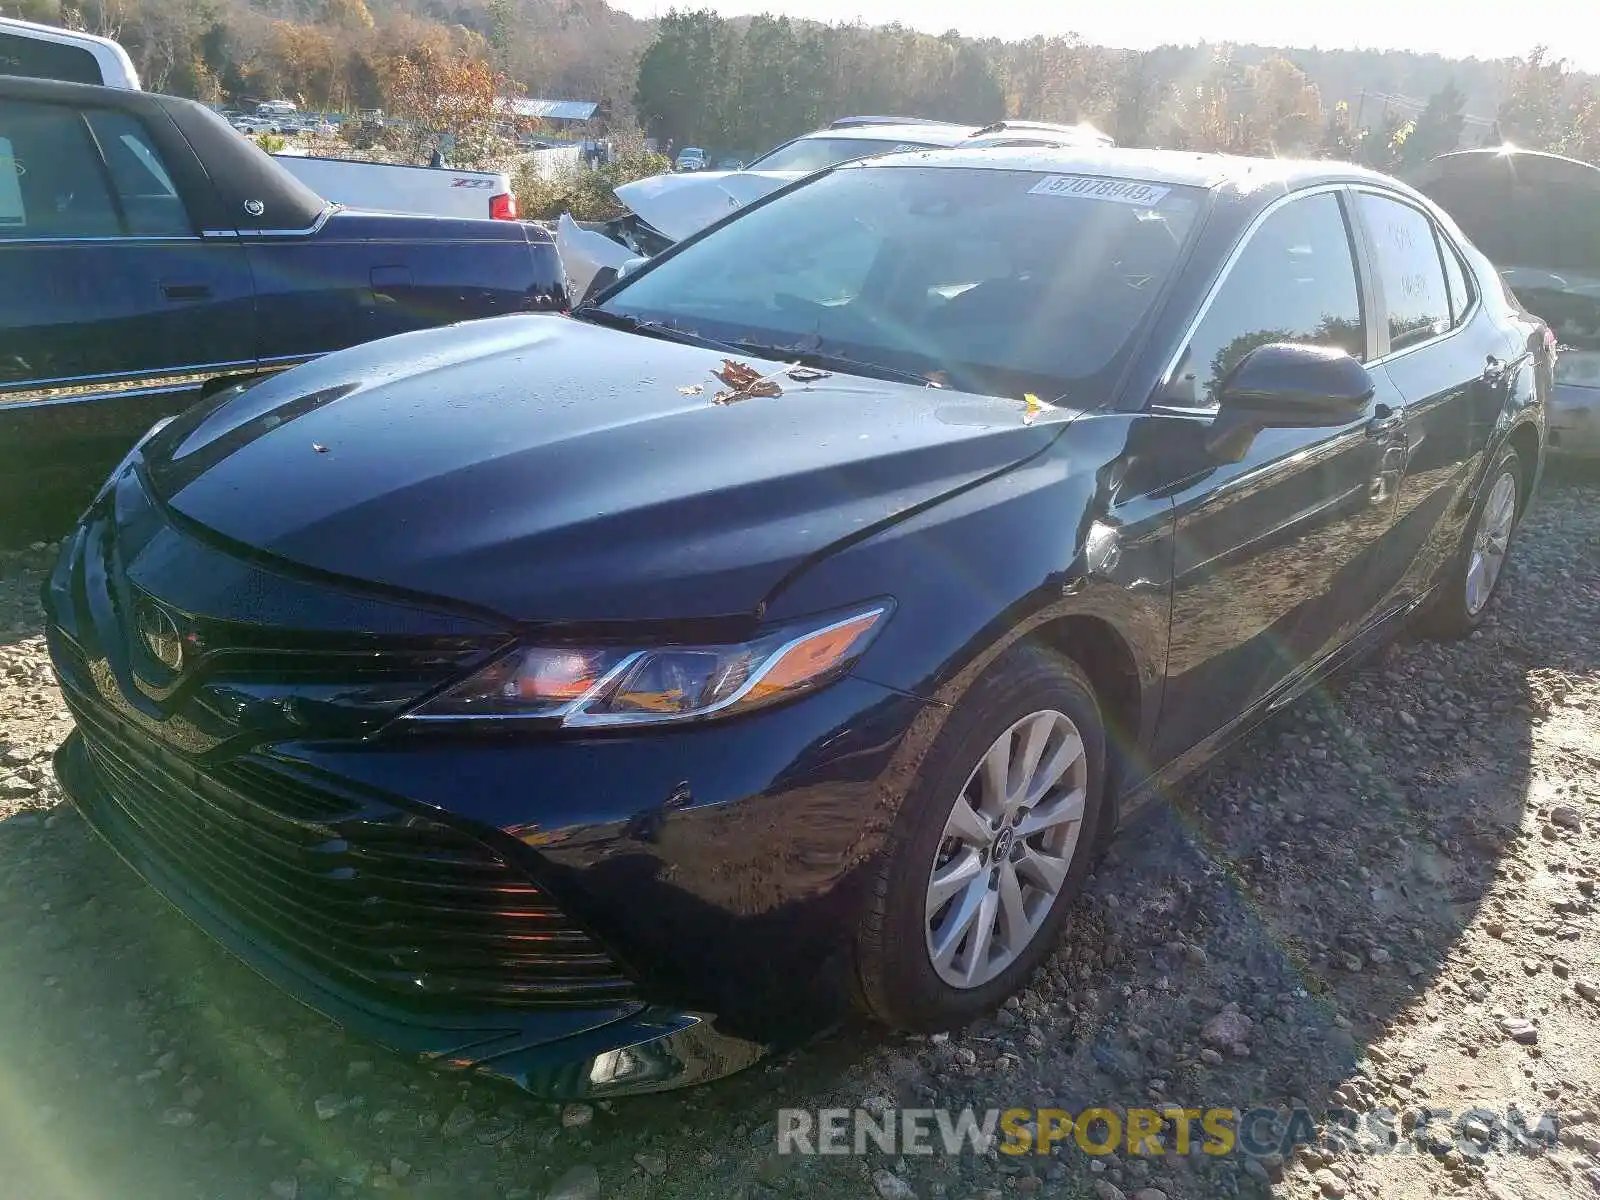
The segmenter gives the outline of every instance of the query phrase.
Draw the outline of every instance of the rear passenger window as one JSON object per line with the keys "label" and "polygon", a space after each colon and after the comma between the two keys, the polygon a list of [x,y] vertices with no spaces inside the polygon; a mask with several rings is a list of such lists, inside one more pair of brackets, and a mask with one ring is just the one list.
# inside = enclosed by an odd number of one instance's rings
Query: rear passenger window
{"label": "rear passenger window", "polygon": [[116,236],[122,232],[115,203],[110,195],[95,148],[76,111],[62,106],[0,100],[0,212],[0,238],[31,238]]}
{"label": "rear passenger window", "polygon": [[1459,325],[1463,322],[1476,297],[1458,253],[1442,233],[1436,230],[1447,281],[1451,309],[1452,327]]}
{"label": "rear passenger window", "polygon": [[0,239],[75,238],[131,236],[181,236],[193,233],[188,217],[167,170],[141,124],[130,116],[110,110],[79,110],[61,105],[0,100]]}
{"label": "rear passenger window", "polygon": [[108,110],[88,110],[85,116],[99,146],[122,206],[128,233],[134,236],[181,236],[193,233],[185,209],[165,167],[142,124],[125,113]]}
{"label": "rear passenger window", "polygon": [[1452,324],[1450,298],[1431,219],[1415,207],[1364,191],[1357,196],[1363,221],[1373,242],[1376,269],[1387,313],[1391,352],[1427,341],[1449,330]]}

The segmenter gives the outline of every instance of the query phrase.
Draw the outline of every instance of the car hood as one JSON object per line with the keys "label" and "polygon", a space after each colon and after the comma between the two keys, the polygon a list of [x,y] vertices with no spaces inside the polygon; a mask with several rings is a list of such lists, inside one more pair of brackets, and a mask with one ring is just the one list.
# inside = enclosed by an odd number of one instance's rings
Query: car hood
{"label": "car hood", "polygon": [[804,173],[747,171],[701,171],[692,173],[666,174],[630,182],[615,189],[617,200],[658,232],[674,242],[682,240],[706,226],[802,177]]}
{"label": "car hood", "polygon": [[1565,341],[1600,346],[1600,174],[1594,166],[1554,154],[1506,149],[1478,149],[1445,154],[1420,167],[1409,181],[1450,213],[1465,234],[1496,265],[1506,283],[1526,307],[1548,322]]}
{"label": "car hood", "polygon": [[717,403],[722,354],[553,316],[525,315],[407,334],[324,357],[180,419],[146,444],[145,477],[170,509],[238,543],[308,568],[469,603],[521,620],[608,621],[705,618],[755,613],[776,584],[829,549],[1008,468],[1043,449],[1074,414],[1062,408],[1031,415],[1023,402],[839,374],[796,382],[779,363],[748,359],[756,371],[775,374],[782,395]]}

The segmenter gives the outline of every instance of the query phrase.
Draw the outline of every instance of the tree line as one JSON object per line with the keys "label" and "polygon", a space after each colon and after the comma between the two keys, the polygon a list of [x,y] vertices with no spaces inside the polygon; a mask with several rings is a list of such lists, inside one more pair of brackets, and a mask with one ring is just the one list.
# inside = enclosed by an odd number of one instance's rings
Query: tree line
{"label": "tree line", "polygon": [[[1389,171],[1403,170],[1462,145],[1513,143],[1600,162],[1600,82],[1540,48],[1524,59],[1450,62],[1437,56],[1370,52],[1285,51],[1233,46],[1165,47],[1140,53],[1095,46],[1073,37],[1038,37],[1016,42],[927,35],[904,27],[827,26],[770,16],[728,20],[704,10],[669,12],[639,61],[634,108],[646,130],[676,142],[749,155],[845,114],[910,114],[983,124],[1006,117],[1097,125],[1121,144],[1232,153],[1344,158]],[[1422,96],[1404,94],[1425,80],[1433,86]]]}
{"label": "tree line", "polygon": [[1510,142],[1600,162],[1600,82],[1544,49],[1520,59],[1481,61],[1395,51],[1287,50],[1254,46],[1168,46],[1138,53],[1095,46],[1071,36],[1006,41],[921,33],[901,26],[829,25],[769,16],[724,19],[708,11],[676,10],[653,22],[638,21],[598,0],[0,0],[0,12],[114,36],[127,47],[148,87],[214,102],[287,97],[315,110],[410,109],[422,120],[444,111],[458,124],[467,119],[444,93],[452,87],[598,101],[597,123],[744,159],[844,114],[907,114],[981,123],[1007,117],[1096,124],[1124,144],[1249,153],[1338,157],[1399,171],[1458,145]]}

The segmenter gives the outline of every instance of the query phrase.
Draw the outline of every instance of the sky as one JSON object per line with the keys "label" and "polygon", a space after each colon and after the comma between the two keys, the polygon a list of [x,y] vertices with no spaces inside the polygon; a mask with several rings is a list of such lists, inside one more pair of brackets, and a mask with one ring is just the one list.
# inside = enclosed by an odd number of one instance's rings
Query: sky
{"label": "sky", "polygon": [[[1148,48],[1162,43],[1239,42],[1298,47],[1400,49],[1462,57],[1494,58],[1522,54],[1541,41],[1582,69],[1600,70],[1600,27],[1592,0],[1545,0],[1513,10],[1472,0],[1341,0],[1334,5],[1289,1],[1275,4],[1193,0],[1090,0],[1084,4],[1004,3],[975,4],[968,0],[678,0],[677,8],[708,7],[728,16],[767,12],[834,23],[862,20],[869,24],[900,23],[935,34],[953,28],[967,35],[1014,39],[1039,34],[1075,33],[1092,43],[1125,48]],[[675,5],[661,0],[610,0],[636,17],[658,17]],[[1579,32],[1566,40],[1559,35],[1563,29]]]}

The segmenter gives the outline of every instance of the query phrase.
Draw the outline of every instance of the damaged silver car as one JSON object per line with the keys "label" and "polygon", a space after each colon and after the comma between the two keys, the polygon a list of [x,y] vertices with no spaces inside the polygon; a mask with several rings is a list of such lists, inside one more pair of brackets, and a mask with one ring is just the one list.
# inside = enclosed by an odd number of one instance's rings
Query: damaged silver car
{"label": "damaged silver car", "polygon": [[556,240],[575,304],[611,282],[634,261],[650,257],[749,204],[819,170],[884,153],[933,148],[1009,146],[1113,146],[1113,139],[1088,124],[1069,125],[1013,120],[982,126],[904,117],[851,116],[777,146],[742,170],[675,172],[623,184],[614,193],[626,214],[596,227],[585,227],[565,213],[557,221]]}

